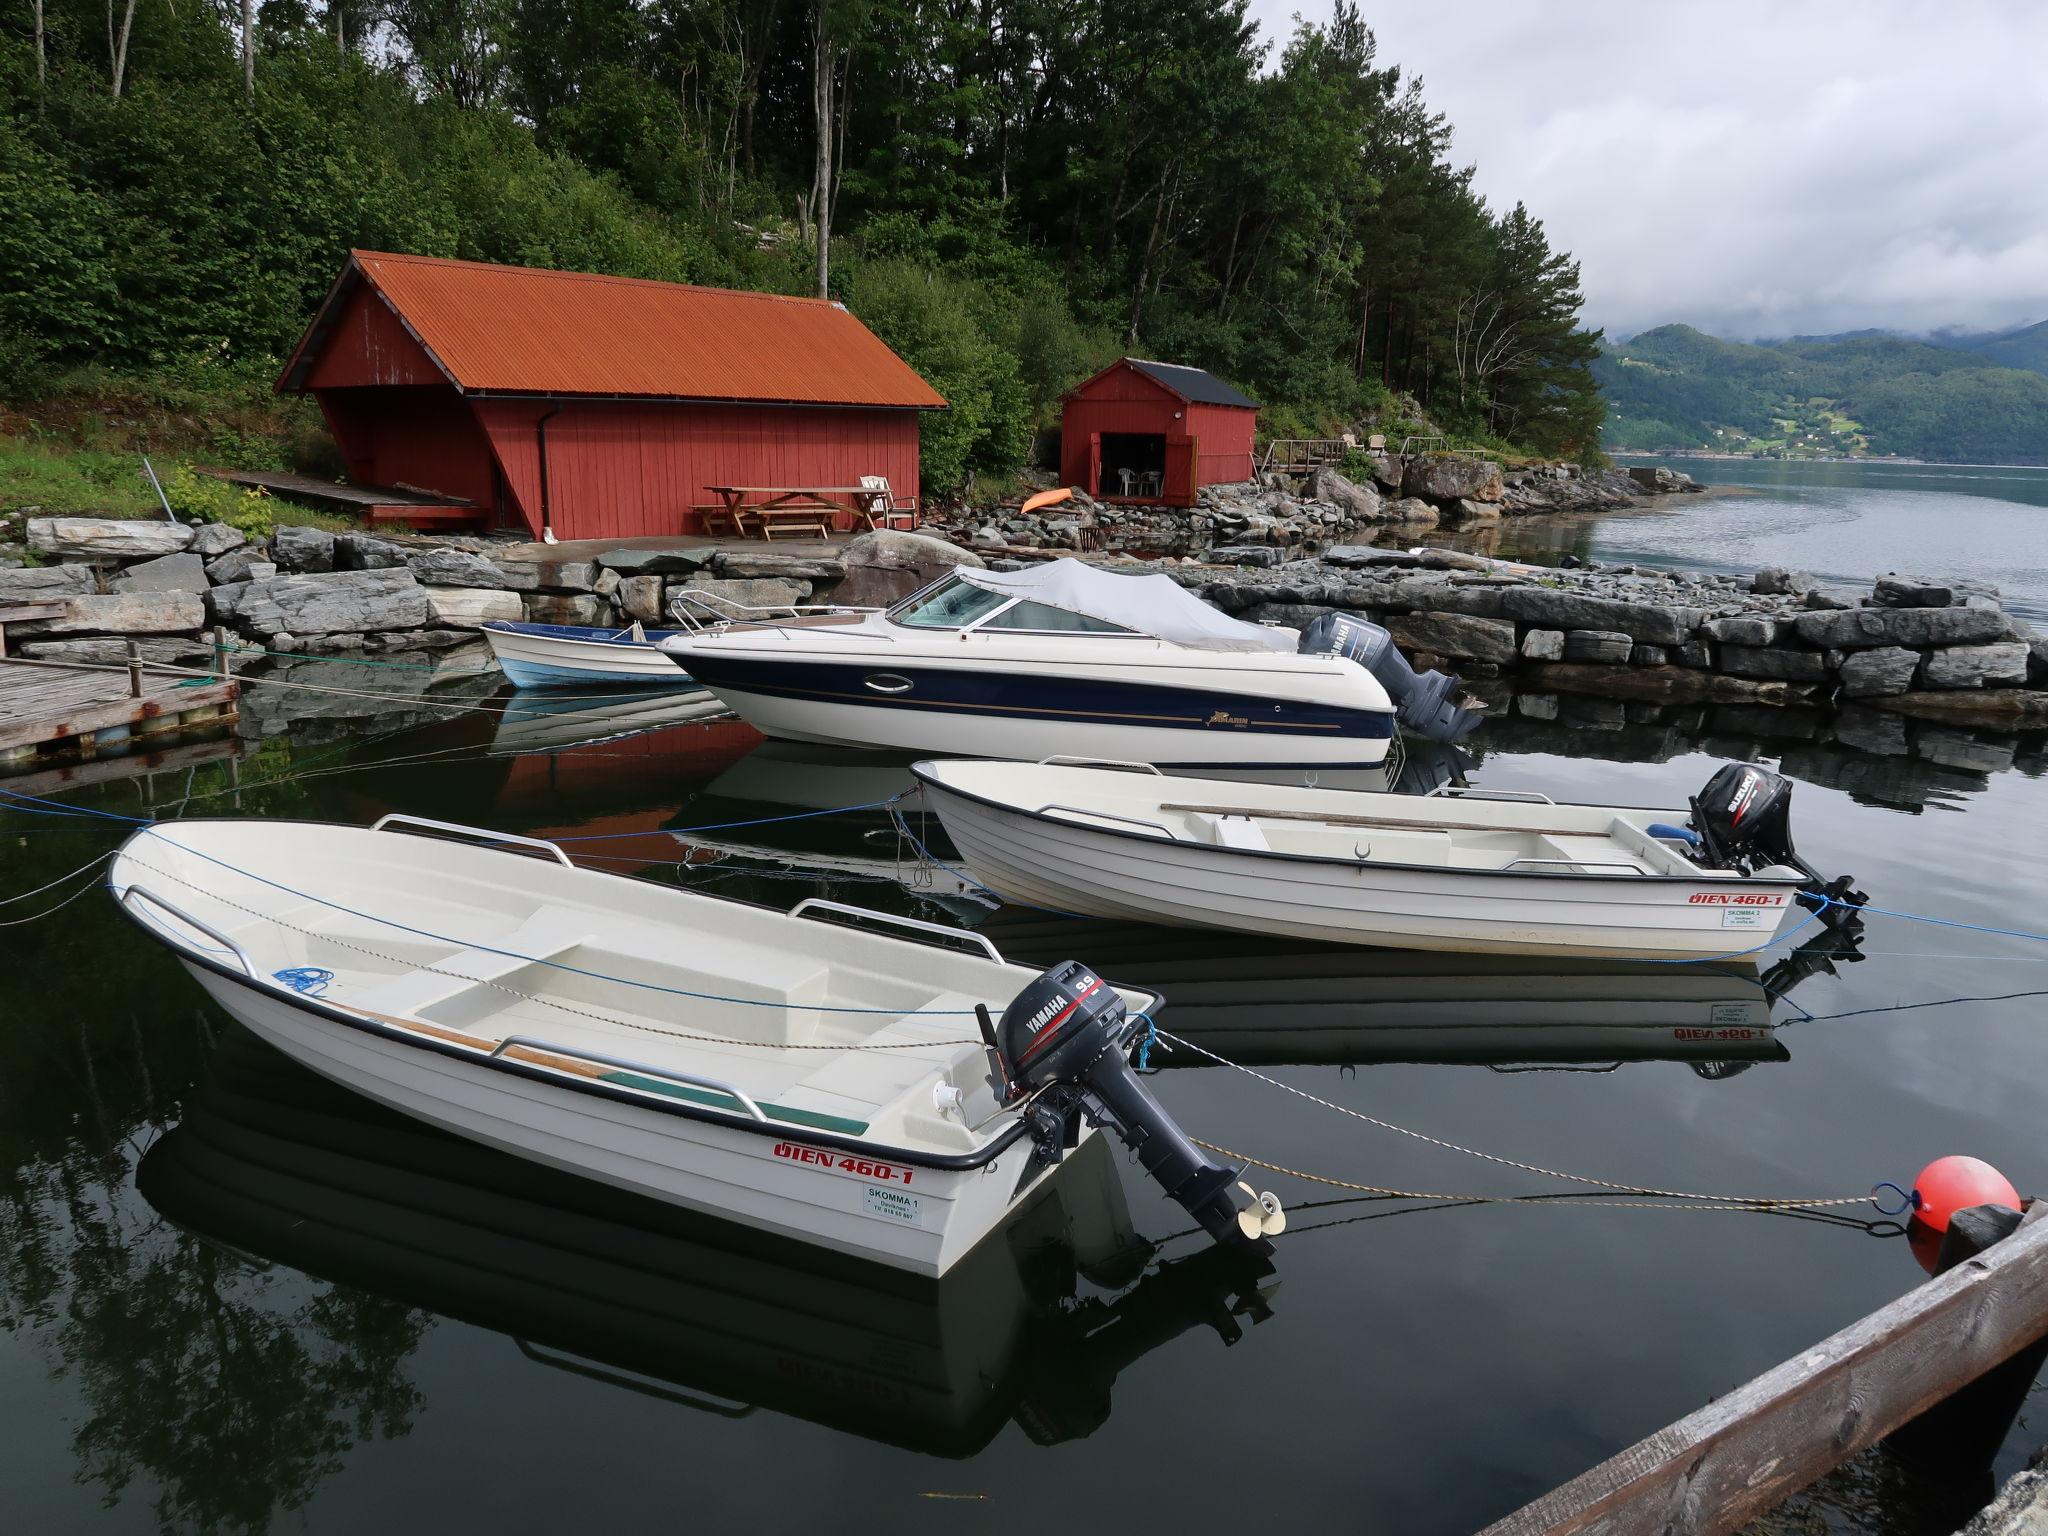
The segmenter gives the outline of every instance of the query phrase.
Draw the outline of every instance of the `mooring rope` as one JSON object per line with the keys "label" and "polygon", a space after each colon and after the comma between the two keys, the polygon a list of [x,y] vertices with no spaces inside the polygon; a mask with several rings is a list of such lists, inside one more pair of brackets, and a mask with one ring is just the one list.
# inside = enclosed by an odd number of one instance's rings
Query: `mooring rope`
{"label": "mooring rope", "polygon": [[1577,1174],[1491,1153],[1424,1133],[1327,1100],[1225,1057],[1160,1028],[1156,1035],[1172,1047],[1187,1049],[1204,1058],[1335,1113],[1426,1144],[1500,1166],[1566,1182],[1619,1193],[1693,1202],[1709,1201],[1751,1208],[1814,1207],[1853,1204],[1869,1199],[1869,1195],[1802,1198],[1752,1196],[1696,1192],[1622,1183],[1588,1175]]}

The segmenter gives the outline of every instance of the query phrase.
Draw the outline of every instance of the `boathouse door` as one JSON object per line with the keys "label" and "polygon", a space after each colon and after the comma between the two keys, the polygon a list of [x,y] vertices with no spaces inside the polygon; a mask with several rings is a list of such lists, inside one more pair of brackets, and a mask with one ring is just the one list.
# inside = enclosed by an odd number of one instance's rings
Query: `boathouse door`
{"label": "boathouse door", "polygon": [[1085,487],[1090,495],[1099,497],[1102,493],[1101,481],[1102,463],[1102,433],[1089,433],[1087,471]]}
{"label": "boathouse door", "polygon": [[1166,438],[1163,483],[1161,500],[1173,506],[1192,506],[1195,501],[1195,470],[1198,452],[1198,439],[1188,436]]}

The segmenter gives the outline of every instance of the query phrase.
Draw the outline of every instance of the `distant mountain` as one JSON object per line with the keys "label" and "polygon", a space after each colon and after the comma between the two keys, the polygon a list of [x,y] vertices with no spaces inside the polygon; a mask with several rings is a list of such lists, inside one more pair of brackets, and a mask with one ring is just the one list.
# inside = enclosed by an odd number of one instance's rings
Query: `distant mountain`
{"label": "distant mountain", "polygon": [[1609,404],[1603,439],[1610,449],[1703,448],[1779,456],[1899,455],[1940,461],[2048,463],[2048,321],[2019,331],[1918,340],[1876,330],[1758,344],[1726,342],[1684,325],[1663,326],[1606,349],[1594,370]]}

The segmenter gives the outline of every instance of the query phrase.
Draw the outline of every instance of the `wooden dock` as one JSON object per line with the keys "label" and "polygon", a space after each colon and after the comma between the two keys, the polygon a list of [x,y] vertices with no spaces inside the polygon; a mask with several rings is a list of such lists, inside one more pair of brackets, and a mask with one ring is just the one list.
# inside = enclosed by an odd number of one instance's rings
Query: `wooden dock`
{"label": "wooden dock", "polygon": [[199,466],[200,472],[242,486],[329,511],[366,518],[371,522],[403,522],[415,525],[467,524],[482,521],[487,510],[469,501],[411,487],[383,487],[322,480],[314,476],[285,472],[255,471]]}
{"label": "wooden dock", "polygon": [[88,757],[115,741],[230,723],[236,718],[240,683],[223,676],[195,677],[132,660],[127,670],[65,666],[18,660],[0,660],[0,773],[35,767],[43,757],[62,755]]}
{"label": "wooden dock", "polygon": [[1890,1304],[1484,1529],[1480,1536],[1723,1536],[1736,1531],[1879,1440],[1945,1466],[1979,1460],[1987,1469],[2041,1363],[2041,1343],[2048,1330],[2048,1207],[2035,1200],[2013,1234],[1978,1248],[1967,1242],[1943,1247],[1944,1272]]}

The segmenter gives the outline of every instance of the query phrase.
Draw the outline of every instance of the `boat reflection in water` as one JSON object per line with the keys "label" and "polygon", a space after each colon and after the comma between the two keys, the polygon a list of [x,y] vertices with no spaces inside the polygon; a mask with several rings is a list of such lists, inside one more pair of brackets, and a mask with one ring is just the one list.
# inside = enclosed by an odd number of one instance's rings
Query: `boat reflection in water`
{"label": "boat reflection in water", "polygon": [[[1608,1070],[1627,1062],[1682,1061],[1705,1079],[1729,1077],[1755,1063],[1790,1060],[1773,1017],[1774,1004],[1803,979],[1859,958],[1860,928],[1824,931],[1765,970],[1747,960],[1691,965],[1352,949],[1138,925],[1062,920],[1009,913],[982,928],[1012,960],[1052,964],[1072,949],[1116,983],[1156,991],[1165,999],[1162,1027],[1234,1062],[1256,1065],[1474,1064],[1508,1071],[1520,1066],[1570,1066]],[[1191,1067],[1213,1064],[1186,1051],[1153,1053],[1154,1066]]]}
{"label": "boat reflection in water", "polygon": [[846,1259],[608,1188],[441,1133],[328,1084],[239,1030],[222,1042],[199,1106],[147,1153],[137,1178],[141,1192],[170,1221],[235,1249],[507,1335],[534,1361],[726,1417],[773,1410],[927,1454],[971,1456],[1013,1420],[1041,1444],[1088,1436],[1107,1419],[1114,1382],[1125,1365],[1203,1324],[1231,1343],[1267,1315],[1272,1263],[1241,1248],[1206,1246],[1170,1260],[1134,1233],[1106,1138],[1091,1138],[1016,1216],[937,1282]]}
{"label": "boat reflection in water", "polygon": [[517,691],[504,695],[489,750],[495,756],[562,750],[726,715],[725,706],[704,689],[653,688],[600,690],[558,697],[542,691]]}

